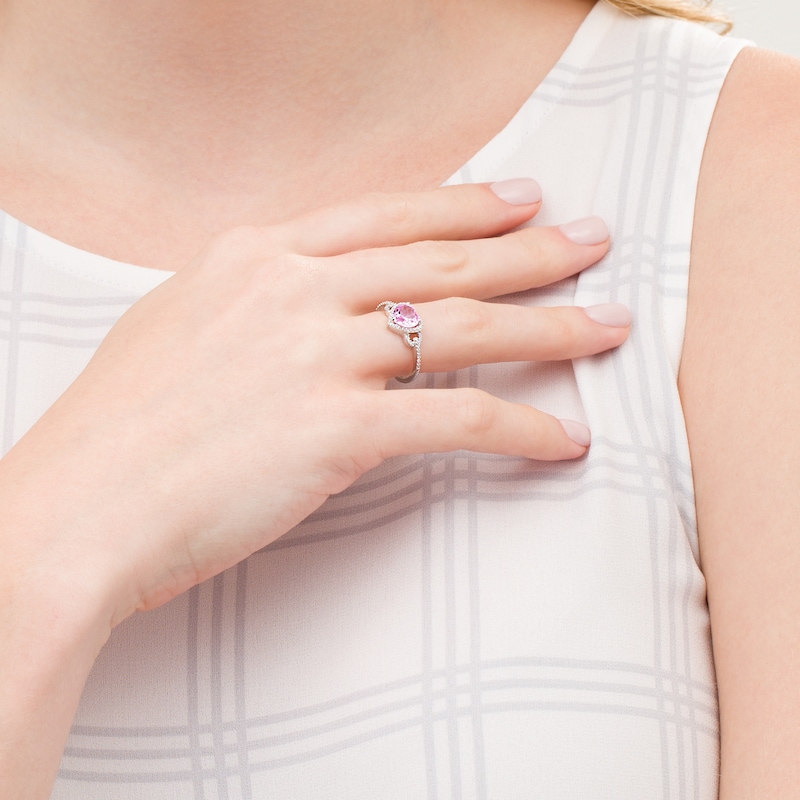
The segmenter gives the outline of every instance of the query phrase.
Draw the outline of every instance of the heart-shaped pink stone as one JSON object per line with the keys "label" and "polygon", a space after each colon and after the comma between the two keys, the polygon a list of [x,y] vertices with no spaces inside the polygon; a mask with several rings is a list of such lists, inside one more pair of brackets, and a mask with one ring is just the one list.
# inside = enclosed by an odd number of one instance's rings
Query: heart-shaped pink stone
{"label": "heart-shaped pink stone", "polygon": [[395,324],[401,327],[410,329],[418,326],[420,322],[420,318],[413,306],[407,303],[398,303],[392,310],[392,319]]}

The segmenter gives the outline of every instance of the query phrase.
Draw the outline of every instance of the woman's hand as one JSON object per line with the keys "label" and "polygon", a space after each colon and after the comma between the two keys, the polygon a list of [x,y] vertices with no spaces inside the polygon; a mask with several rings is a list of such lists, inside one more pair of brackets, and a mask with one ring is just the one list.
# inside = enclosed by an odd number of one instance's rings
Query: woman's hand
{"label": "woman's hand", "polygon": [[56,461],[71,478],[71,503],[82,525],[59,541],[60,559],[91,559],[90,584],[104,574],[114,595],[114,622],[135,610],[154,607],[272,542],[368,470],[394,455],[463,449],[549,460],[575,458],[586,452],[584,431],[531,408],[510,403],[474,389],[385,391],[386,380],[411,372],[415,355],[375,306],[385,300],[413,302],[423,320],[422,371],[446,371],[486,362],[575,358],[618,346],[627,335],[626,319],[601,325],[579,308],[535,309],[480,301],[554,282],[591,265],[607,251],[605,228],[597,219],[562,229],[529,228],[497,236],[531,218],[539,208],[534,181],[515,181],[491,187],[475,185],[404,196],[369,195],[274,227],[237,229],[215,238],[193,262],[135,304],[116,324],[84,372],[20,445],[20,454],[34,474],[37,459]]}
{"label": "woman's hand", "polygon": [[385,391],[386,380],[411,372],[415,355],[375,306],[386,300],[414,302],[423,320],[422,371],[452,370],[480,362],[574,358],[620,345],[627,335],[627,312],[619,307],[532,309],[480,301],[557,281],[592,264],[607,251],[607,234],[601,221],[592,218],[558,229],[530,228],[501,235],[533,217],[539,207],[537,185],[529,180],[465,187],[407,196],[367,196],[271,228],[235,230],[218,237],[190,264],[135,304],[116,324],[82,374],[0,464],[0,592],[0,783],[11,797],[47,797],[83,684],[112,626],[136,610],[155,607],[271,542],[390,455],[465,449],[541,459],[571,459],[585,453],[589,433],[578,422],[565,424],[532,408],[511,404],[473,389]]}

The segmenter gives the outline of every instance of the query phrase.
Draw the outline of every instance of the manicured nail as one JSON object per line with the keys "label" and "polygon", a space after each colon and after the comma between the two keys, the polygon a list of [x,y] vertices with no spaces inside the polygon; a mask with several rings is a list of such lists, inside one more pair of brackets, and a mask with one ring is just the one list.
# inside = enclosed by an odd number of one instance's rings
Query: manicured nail
{"label": "manicured nail", "polygon": [[527,178],[515,178],[492,183],[489,187],[500,199],[510,204],[517,205],[537,203],[542,200],[542,190],[539,184],[535,180]]}
{"label": "manicured nail", "polygon": [[609,232],[605,223],[600,217],[594,216],[590,216],[560,226],[561,232],[574,243],[582,245],[596,245],[605,242],[609,237]]}
{"label": "manicured nail", "polygon": [[589,428],[581,423],[570,420],[559,420],[564,430],[571,440],[577,444],[584,447],[589,447],[591,440],[591,434]]}
{"label": "manicured nail", "polygon": [[590,306],[583,309],[586,315],[595,321],[604,325],[615,327],[626,327],[630,325],[631,321],[631,312],[625,305],[618,303],[608,303]]}

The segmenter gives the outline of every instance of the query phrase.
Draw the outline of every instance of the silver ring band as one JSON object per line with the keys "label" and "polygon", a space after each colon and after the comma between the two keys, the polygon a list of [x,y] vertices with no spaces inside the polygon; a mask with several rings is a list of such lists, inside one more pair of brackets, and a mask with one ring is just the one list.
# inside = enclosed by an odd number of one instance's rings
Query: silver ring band
{"label": "silver ring band", "polygon": [[395,379],[402,383],[409,383],[419,374],[421,363],[421,337],[422,321],[413,306],[407,302],[399,302],[383,301],[375,309],[385,311],[387,318],[387,327],[402,336],[407,345],[415,351],[415,364],[412,373],[406,376],[395,376]]}

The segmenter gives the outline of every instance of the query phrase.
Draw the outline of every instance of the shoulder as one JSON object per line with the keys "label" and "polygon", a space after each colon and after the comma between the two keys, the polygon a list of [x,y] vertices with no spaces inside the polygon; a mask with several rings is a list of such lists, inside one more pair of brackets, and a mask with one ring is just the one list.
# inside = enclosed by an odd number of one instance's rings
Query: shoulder
{"label": "shoulder", "polygon": [[[788,290],[798,286],[798,254],[800,250],[800,227],[797,223],[800,204],[800,61],[770,52],[747,47],[737,58],[722,89],[708,136],[699,179],[693,234],[686,343],[683,366],[699,356],[693,346],[698,330],[705,335],[734,326],[748,331],[747,346],[752,346],[761,334],[752,327],[760,314],[770,309],[776,314],[771,323],[774,332]],[[777,282],[786,290],[779,297],[752,290],[757,286],[774,286]],[[786,323],[795,321],[795,308],[785,307]]]}
{"label": "shoulder", "polygon": [[[796,326],[795,292],[800,290],[798,210],[800,206],[800,61],[772,52],[747,47],[737,58],[722,89],[708,136],[699,177],[692,247],[688,313],[682,377],[704,359],[724,362],[736,341],[752,355],[771,337],[784,333],[768,350],[776,353]],[[724,333],[729,336],[724,352],[711,354],[694,346]],[[736,364],[730,364],[741,380],[750,381],[751,375]]]}
{"label": "shoulder", "polygon": [[[702,235],[705,221],[703,204],[733,192],[746,192],[754,188],[750,181],[757,180],[763,194],[767,189],[762,182],[767,172],[775,170],[782,174],[785,169],[800,169],[797,147],[800,143],[800,61],[777,53],[753,48],[745,48],[734,62],[721,93],[709,135],[700,188],[698,225]],[[781,192],[784,188],[779,181],[771,190]]]}
{"label": "shoulder", "polygon": [[800,502],[796,489],[800,468],[800,426],[796,421],[800,384],[800,326],[797,312],[800,295],[800,223],[800,61],[765,51],[746,49],[736,58],[720,97],[706,146],[697,197],[685,341],[679,381],[693,465],[702,567],[706,578],[719,692],[722,742],[721,793],[723,800],[759,796],[799,797],[800,699],[796,689],[800,652],[795,646],[800,611],[800,540],[797,536]]}
{"label": "shoulder", "polygon": [[[703,306],[703,318],[708,318],[723,299],[730,304],[715,310],[723,322],[734,310],[746,315],[758,309],[752,307],[757,298],[741,290],[754,284],[795,281],[800,250],[800,227],[797,223],[800,200],[800,61],[772,52],[747,47],[735,60],[721,92],[708,137],[699,178],[692,249],[689,301],[691,324],[699,307]],[[689,344],[696,328],[689,324],[687,334]],[[748,309],[737,307],[747,302]]]}

